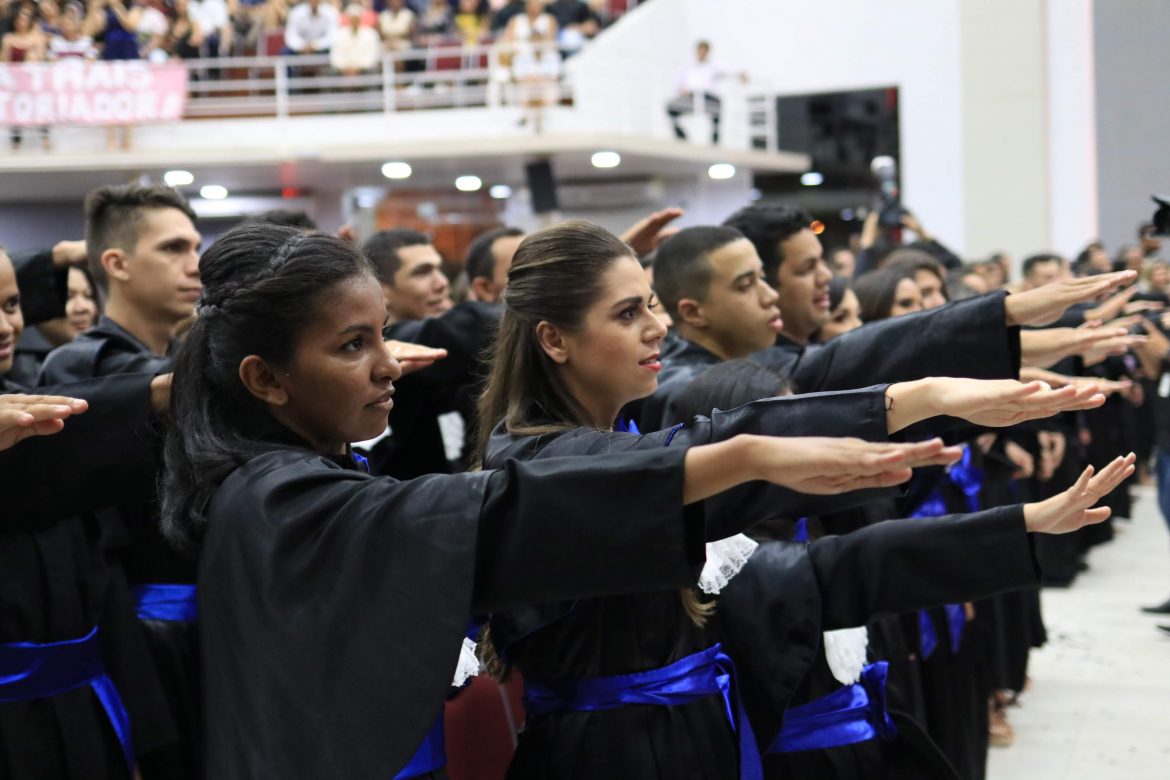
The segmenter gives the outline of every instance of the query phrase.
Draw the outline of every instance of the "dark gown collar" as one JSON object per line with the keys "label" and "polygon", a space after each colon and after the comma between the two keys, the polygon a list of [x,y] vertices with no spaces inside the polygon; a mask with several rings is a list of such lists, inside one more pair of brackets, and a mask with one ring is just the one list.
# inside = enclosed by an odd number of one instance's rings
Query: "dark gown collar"
{"label": "dark gown collar", "polygon": [[28,389],[12,381],[6,376],[0,376],[0,394],[27,393]]}
{"label": "dark gown collar", "polygon": [[[153,354],[149,347],[131,333],[105,314],[101,314],[96,325],[84,332],[85,336],[97,338],[114,338],[124,342],[136,352],[147,354]],[[173,339],[168,343],[167,355],[172,355],[176,349],[179,343],[177,339]]]}
{"label": "dark gown collar", "polygon": [[300,449],[326,459],[347,470],[356,470],[368,472],[368,468],[363,467],[349,444],[346,445],[346,453],[333,455],[317,453],[313,450],[309,443],[297,434],[275,420],[271,415],[267,415],[267,420],[263,423],[258,437],[263,441],[285,448]]}

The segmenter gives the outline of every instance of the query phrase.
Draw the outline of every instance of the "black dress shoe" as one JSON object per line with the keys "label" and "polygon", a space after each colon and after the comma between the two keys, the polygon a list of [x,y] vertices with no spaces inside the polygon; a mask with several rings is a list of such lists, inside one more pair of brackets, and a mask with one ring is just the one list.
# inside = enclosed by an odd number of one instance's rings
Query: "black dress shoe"
{"label": "black dress shoe", "polygon": [[1149,614],[1170,615],[1170,599],[1161,604],[1156,606],[1151,606],[1141,607],[1141,612]]}
{"label": "black dress shoe", "polygon": [[1160,625],[1156,626],[1160,631],[1170,636],[1170,625]]}

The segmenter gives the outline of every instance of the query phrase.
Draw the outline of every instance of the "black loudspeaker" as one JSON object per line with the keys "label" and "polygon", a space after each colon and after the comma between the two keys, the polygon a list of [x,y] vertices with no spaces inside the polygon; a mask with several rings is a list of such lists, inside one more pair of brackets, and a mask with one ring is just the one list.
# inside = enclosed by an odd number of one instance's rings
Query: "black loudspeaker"
{"label": "black loudspeaker", "polygon": [[544,160],[526,164],[526,175],[527,185],[531,194],[531,201],[534,214],[544,214],[559,210],[555,177],[549,160]]}

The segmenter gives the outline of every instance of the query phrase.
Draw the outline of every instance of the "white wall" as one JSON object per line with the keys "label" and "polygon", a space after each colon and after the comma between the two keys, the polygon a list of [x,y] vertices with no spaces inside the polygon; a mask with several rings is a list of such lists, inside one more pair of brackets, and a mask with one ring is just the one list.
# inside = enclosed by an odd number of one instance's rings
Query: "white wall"
{"label": "white wall", "polygon": [[581,83],[581,94],[596,102],[596,112],[633,112],[614,99],[604,108],[605,95],[624,96],[631,71],[627,70],[624,83],[598,65],[645,62],[636,73],[653,73],[659,80],[657,89],[643,83],[632,106],[641,107],[642,127],[654,123],[659,135],[667,134],[662,106],[674,87],[674,74],[692,58],[694,43],[701,38],[712,42],[712,59],[731,69],[749,71],[754,84],[785,95],[895,85],[900,88],[903,198],[937,234],[961,249],[966,240],[964,206],[958,0],[838,0],[814,2],[791,0],[657,0],[643,5],[617,25],[597,47],[579,57],[581,74],[602,73],[593,84]]}

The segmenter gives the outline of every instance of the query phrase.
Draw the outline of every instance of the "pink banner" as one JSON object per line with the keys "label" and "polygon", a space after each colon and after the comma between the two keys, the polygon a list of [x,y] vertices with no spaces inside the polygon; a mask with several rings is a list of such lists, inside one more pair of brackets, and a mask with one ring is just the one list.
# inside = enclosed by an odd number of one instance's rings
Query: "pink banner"
{"label": "pink banner", "polygon": [[128,125],[175,121],[182,119],[186,100],[187,70],[180,64],[153,65],[144,61],[94,61],[68,60],[63,62],[0,65],[0,126],[103,125]]}

